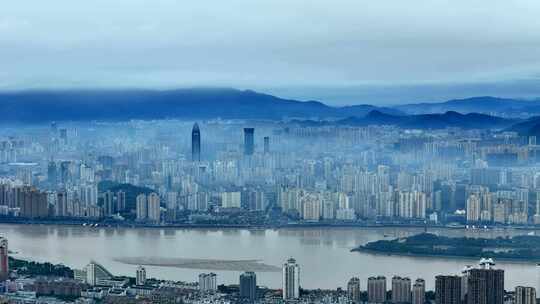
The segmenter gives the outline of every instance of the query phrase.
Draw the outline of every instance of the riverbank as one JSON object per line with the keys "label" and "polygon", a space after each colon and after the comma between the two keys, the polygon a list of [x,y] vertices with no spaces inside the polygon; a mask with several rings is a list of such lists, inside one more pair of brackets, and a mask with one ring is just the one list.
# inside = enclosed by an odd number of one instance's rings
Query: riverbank
{"label": "riverbank", "polygon": [[498,260],[530,262],[536,263],[540,261],[540,237],[532,235],[524,235],[511,237],[483,238],[453,237],[449,237],[426,233],[406,237],[389,240],[378,240],[362,245],[351,250],[352,251],[365,252],[374,254],[404,256],[411,257],[430,257],[445,258],[468,259],[493,258]]}
{"label": "riverbank", "polygon": [[[459,261],[470,261],[474,263],[478,262],[482,257],[471,257],[465,256],[445,255],[423,254],[399,253],[394,253],[384,252],[362,248],[355,248],[350,250],[353,252],[359,252],[369,254],[376,256],[400,257],[417,258],[427,258],[435,260],[442,259],[449,259]],[[540,260],[534,261],[530,261],[526,259],[521,259],[503,258],[500,257],[495,260],[515,264],[530,265],[534,265],[540,263]]]}
{"label": "riverbank", "polygon": [[472,228],[468,226],[464,225],[421,224],[413,223],[389,223],[367,222],[295,222],[284,224],[262,225],[240,224],[221,224],[177,223],[168,223],[158,224],[131,222],[111,221],[66,220],[46,219],[30,220],[13,217],[0,217],[0,224],[42,225],[79,226],[110,228],[157,228],[161,229],[165,228],[190,229],[242,229],[255,230],[278,229],[305,228],[352,228],[356,227],[361,228],[400,228],[421,228],[426,230],[431,229],[450,229],[480,231],[491,230],[505,230],[510,229],[523,230],[540,231],[540,226],[500,226],[500,225],[476,227]]}

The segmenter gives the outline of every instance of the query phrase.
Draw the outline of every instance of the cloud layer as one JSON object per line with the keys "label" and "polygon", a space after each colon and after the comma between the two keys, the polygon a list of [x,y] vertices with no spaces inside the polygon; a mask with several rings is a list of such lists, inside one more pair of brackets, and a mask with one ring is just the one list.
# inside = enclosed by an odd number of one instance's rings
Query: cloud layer
{"label": "cloud layer", "polygon": [[99,0],[87,1],[53,0],[46,1],[19,0],[3,3],[0,13],[0,89],[95,87],[130,87],[163,88],[191,86],[231,86],[245,88],[331,88],[350,87],[363,88],[407,86],[445,86],[516,82],[532,90],[537,86],[540,73],[540,2],[536,0],[525,1],[509,0],[420,0],[398,1],[348,0],[261,0],[195,1],[157,0]]}

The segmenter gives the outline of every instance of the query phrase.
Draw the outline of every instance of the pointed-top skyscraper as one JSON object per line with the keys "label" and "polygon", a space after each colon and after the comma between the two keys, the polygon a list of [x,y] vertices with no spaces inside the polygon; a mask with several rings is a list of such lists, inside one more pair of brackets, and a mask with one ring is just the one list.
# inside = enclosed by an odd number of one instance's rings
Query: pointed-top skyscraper
{"label": "pointed-top skyscraper", "polygon": [[201,149],[201,136],[199,127],[197,123],[195,123],[192,130],[192,161],[196,161],[199,162],[201,158],[200,159]]}

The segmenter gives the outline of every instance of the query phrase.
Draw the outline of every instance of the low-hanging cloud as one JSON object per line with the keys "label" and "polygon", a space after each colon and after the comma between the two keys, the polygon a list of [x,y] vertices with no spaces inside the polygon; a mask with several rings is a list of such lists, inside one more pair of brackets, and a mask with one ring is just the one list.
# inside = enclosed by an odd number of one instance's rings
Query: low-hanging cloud
{"label": "low-hanging cloud", "polygon": [[333,1],[309,0],[231,0],[227,1],[121,0],[105,0],[83,1],[57,0],[45,1],[19,0],[3,3],[0,12],[0,89],[95,87],[132,87],[165,88],[185,86],[233,86],[242,88],[376,86],[401,86],[488,83],[522,80],[533,83],[540,70],[540,17],[540,1],[422,0],[396,1],[339,0]]}

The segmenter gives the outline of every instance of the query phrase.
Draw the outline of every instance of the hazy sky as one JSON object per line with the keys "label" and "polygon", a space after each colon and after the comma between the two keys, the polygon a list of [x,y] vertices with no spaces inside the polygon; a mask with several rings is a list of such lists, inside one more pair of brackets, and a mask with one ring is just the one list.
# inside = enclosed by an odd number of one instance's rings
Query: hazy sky
{"label": "hazy sky", "polygon": [[96,88],[139,87],[159,89],[198,86],[226,86],[255,89],[291,97],[328,101],[332,103],[394,103],[424,100],[437,100],[475,95],[491,95],[525,97],[540,96],[540,1],[488,0],[369,0],[105,0],[76,1],[71,0],[3,0],[0,11],[0,90],[14,90],[34,88]]}

